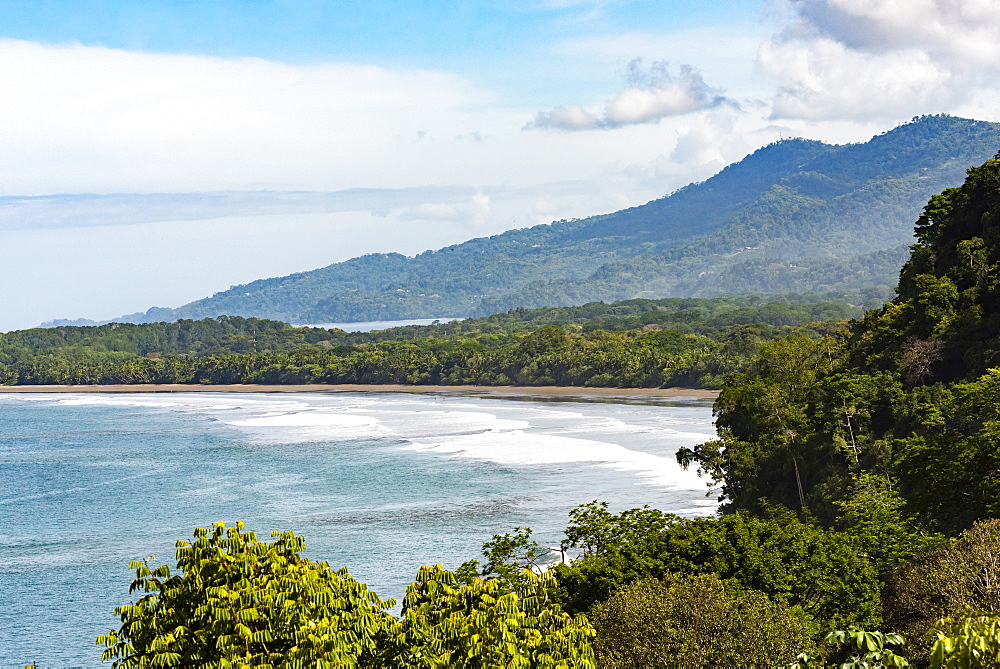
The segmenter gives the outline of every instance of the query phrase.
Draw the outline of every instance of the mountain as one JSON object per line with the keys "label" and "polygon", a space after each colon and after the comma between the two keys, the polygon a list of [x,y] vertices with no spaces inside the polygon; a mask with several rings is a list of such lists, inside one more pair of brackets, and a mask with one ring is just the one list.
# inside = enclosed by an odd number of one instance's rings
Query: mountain
{"label": "mountain", "polygon": [[912,239],[912,224],[931,195],[963,181],[966,168],[992,157],[1000,147],[1000,124],[937,115],[920,117],[860,144],[830,145],[816,140],[792,139],[767,145],[703,182],[695,183],[647,204],[608,214],[515,230],[408,257],[395,253],[366,255],[318,269],[241,285],[175,309],[155,308],[117,320],[148,322],[229,314],[311,323],[485,315],[517,307],[557,306],[599,300],[672,297],[703,297],[728,293],[834,292],[893,286]]}

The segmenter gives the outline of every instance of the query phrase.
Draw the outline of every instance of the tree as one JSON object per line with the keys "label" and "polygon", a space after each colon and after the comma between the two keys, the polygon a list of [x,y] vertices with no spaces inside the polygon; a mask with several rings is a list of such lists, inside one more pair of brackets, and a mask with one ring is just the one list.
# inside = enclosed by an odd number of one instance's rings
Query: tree
{"label": "tree", "polygon": [[916,654],[924,654],[931,645],[926,634],[935,629],[938,619],[949,617],[954,621],[966,617],[970,611],[993,615],[1000,614],[1000,519],[978,522],[944,548],[915,556],[911,561],[900,566],[889,575],[883,597],[885,618],[888,626],[903,633],[912,643]]}
{"label": "tree", "polygon": [[993,668],[1000,667],[1000,615],[996,614],[983,615],[961,616],[956,618],[948,617],[938,621],[934,644],[931,651],[930,660],[931,667],[935,669],[948,669]]}
{"label": "tree", "polygon": [[196,528],[194,542],[177,542],[177,576],[164,564],[151,569],[150,559],[130,563],[137,573],[130,590],[147,593],[136,602],[115,608],[122,627],[98,638],[97,643],[106,647],[102,659],[115,661],[113,667],[207,666],[368,667],[516,667],[521,668],[594,667],[590,640],[594,632],[583,616],[569,617],[549,597],[554,588],[553,576],[526,571],[516,581],[471,579],[467,584],[439,565],[421,568],[414,583],[408,587],[400,619],[386,612],[396,601],[382,600],[343,569],[334,572],[326,562],[313,562],[298,555],[305,546],[303,539],[290,532],[273,532],[274,542],[261,542],[239,522],[228,528],[221,521],[210,529]]}
{"label": "tree", "polygon": [[661,581],[651,580],[638,581],[617,591],[611,598],[594,606],[588,614],[597,633],[594,645],[601,667],[725,666],[777,666],[789,664],[803,650],[813,650],[819,629],[816,623],[798,607],[788,607],[772,602],[762,593],[741,588],[711,575],[671,575]]}
{"label": "tree", "polygon": [[872,560],[879,572],[883,574],[898,566],[918,553],[943,546],[944,537],[929,531],[919,519],[905,512],[903,499],[895,489],[891,479],[866,472],[854,476],[852,489],[847,498],[836,503],[842,512],[840,522],[844,527],[844,532],[853,538],[865,556]]}
{"label": "tree", "polygon": [[134,603],[115,608],[122,627],[98,638],[98,644],[106,647],[102,660],[115,659],[113,667],[198,666],[209,664],[244,666],[301,663],[323,666],[375,666],[376,647],[395,619],[385,611],[395,605],[394,600],[382,600],[343,569],[334,572],[326,562],[314,562],[299,556],[305,541],[291,532],[273,532],[274,542],[259,542],[253,532],[244,532],[242,521],[228,528],[221,521],[210,529],[196,528],[193,542],[177,542],[177,569],[183,573],[173,576],[166,564],[151,569],[148,560],[130,562],[137,575],[129,590],[148,593]]}
{"label": "tree", "polygon": [[550,574],[539,575],[524,569],[523,578],[512,582],[505,579],[473,579],[471,583],[461,584],[455,574],[437,567],[422,567],[414,583],[408,587],[402,617],[392,629],[392,642],[384,656],[388,667],[442,667],[473,668],[488,667],[535,668],[578,667],[582,669],[596,668],[590,641],[594,633],[586,617],[564,614],[549,596],[555,585]]}
{"label": "tree", "polygon": [[845,630],[833,630],[824,637],[824,642],[833,648],[825,657],[808,653],[800,653],[788,669],[826,668],[832,664],[840,669],[882,669],[886,667],[906,667],[910,664],[906,658],[896,653],[892,646],[900,647],[906,644],[901,634],[866,630],[853,626]]}
{"label": "tree", "polygon": [[777,603],[801,607],[831,629],[850,624],[871,624],[880,621],[879,582],[872,562],[861,556],[851,536],[799,521],[792,513],[776,511],[773,519],[756,518],[744,512],[713,518],[686,519],[647,508],[629,510],[612,515],[603,503],[594,502],[577,508],[567,529],[567,547],[583,547],[584,555],[569,564],[553,567],[563,593],[564,606],[570,611],[585,611],[597,602],[609,598],[617,589],[639,580],[664,578],[669,574],[716,574],[722,579],[733,579],[746,588],[761,591]]}
{"label": "tree", "polygon": [[544,548],[531,538],[532,530],[526,527],[515,527],[513,533],[498,534],[493,536],[492,540],[483,544],[482,553],[486,561],[483,565],[477,560],[466,561],[455,571],[462,582],[469,583],[476,578],[497,578],[513,582],[521,582],[528,578],[527,571],[539,576],[545,572],[547,562],[546,558],[556,551],[550,548]]}
{"label": "tree", "polygon": [[962,529],[971,525],[978,518],[1000,516],[1000,408],[1000,369],[989,369],[984,375],[968,383],[957,384],[952,388],[953,398],[947,410],[945,427],[935,433],[910,436],[900,442],[897,471],[911,508],[939,521],[946,527]]}

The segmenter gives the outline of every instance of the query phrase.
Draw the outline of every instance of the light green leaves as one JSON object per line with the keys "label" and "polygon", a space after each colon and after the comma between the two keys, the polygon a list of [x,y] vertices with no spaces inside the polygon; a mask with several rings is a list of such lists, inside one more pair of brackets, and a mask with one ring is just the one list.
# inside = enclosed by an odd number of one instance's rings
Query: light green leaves
{"label": "light green leaves", "polygon": [[931,652],[931,666],[935,668],[962,669],[973,667],[1000,667],[1000,613],[953,618],[949,617],[938,621],[934,635],[936,639]]}
{"label": "light green leaves", "polygon": [[494,580],[460,584],[454,573],[435,567],[423,567],[407,592],[402,619],[386,613],[396,602],[381,599],[347,572],[300,557],[305,541],[291,532],[274,532],[272,542],[261,542],[239,522],[229,528],[223,523],[195,530],[193,543],[177,542],[177,568],[181,575],[171,575],[165,564],[151,569],[149,559],[130,563],[136,574],[131,590],[147,593],[136,602],[115,608],[123,625],[96,640],[104,648],[103,660],[114,660],[114,667],[218,666],[223,667],[278,666],[301,667],[592,667],[591,628],[583,617],[571,618],[549,599],[553,577],[525,571],[515,584]]}

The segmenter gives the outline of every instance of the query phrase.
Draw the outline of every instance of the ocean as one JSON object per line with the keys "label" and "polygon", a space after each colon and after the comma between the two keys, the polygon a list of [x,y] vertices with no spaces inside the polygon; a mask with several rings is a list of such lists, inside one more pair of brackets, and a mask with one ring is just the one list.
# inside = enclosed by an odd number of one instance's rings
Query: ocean
{"label": "ocean", "polygon": [[540,544],[558,546],[571,508],[596,499],[610,502],[613,512],[645,504],[684,515],[710,515],[715,509],[703,479],[678,467],[673,453],[714,436],[710,400],[683,398],[583,401],[537,397],[500,398],[400,393],[313,393],[291,394],[209,393],[0,395],[0,666],[100,666],[100,652],[95,637],[118,626],[111,609],[140,595],[129,596],[129,560],[152,556],[173,566],[175,540],[190,538],[194,527],[241,520],[263,540],[274,530],[291,530],[305,537],[308,557],[345,567],[382,596],[400,598],[422,564],[442,563],[448,569],[479,556],[482,543],[517,526],[530,526]]}

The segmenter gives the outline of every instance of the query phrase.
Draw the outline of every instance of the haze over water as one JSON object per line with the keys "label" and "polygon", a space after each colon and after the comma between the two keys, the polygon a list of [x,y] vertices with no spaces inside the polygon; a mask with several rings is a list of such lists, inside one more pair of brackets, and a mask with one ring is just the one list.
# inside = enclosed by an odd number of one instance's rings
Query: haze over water
{"label": "haze over water", "polygon": [[678,397],[656,403],[609,403],[380,393],[274,394],[169,394],[0,396],[0,602],[0,665],[21,665],[35,661],[41,666],[97,665],[101,654],[93,639],[114,626],[113,606],[130,601],[128,561],[153,555],[173,566],[175,540],[190,538],[192,527],[241,519],[264,540],[273,529],[294,531],[306,537],[308,557],[347,567],[383,597],[400,597],[420,565],[439,562],[450,568],[478,556],[481,543],[516,526],[531,526],[541,544],[558,545],[570,508],[595,499],[610,501],[613,511],[644,504],[688,515],[712,513],[704,481],[677,466],[673,453],[713,436],[710,401]]}

